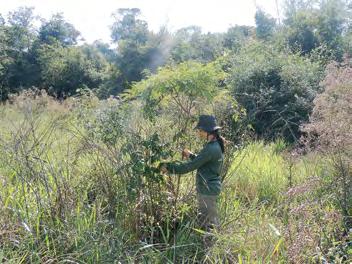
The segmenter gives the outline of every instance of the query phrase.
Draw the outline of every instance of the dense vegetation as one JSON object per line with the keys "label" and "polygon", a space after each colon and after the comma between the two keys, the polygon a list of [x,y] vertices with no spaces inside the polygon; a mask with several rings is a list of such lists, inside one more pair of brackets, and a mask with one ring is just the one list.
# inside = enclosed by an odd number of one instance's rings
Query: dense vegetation
{"label": "dense vegetation", "polygon": [[[5,19],[0,15],[0,261],[8,263],[307,263],[349,263],[352,259],[352,119],[352,47],[351,2],[339,0],[321,1],[285,1],[285,19],[278,21],[259,9],[255,16],[256,26],[233,26],[224,33],[204,33],[195,25],[170,33],[165,27],[156,32],[149,30],[138,9],[119,9],[113,14],[115,21],[111,26],[111,38],[116,47],[97,41],[92,44],[80,44],[82,36],[61,14],[55,14],[48,21],[42,20],[37,28],[35,9],[24,7],[10,12]],[[197,223],[193,172],[184,177],[163,174],[157,169],[160,161],[181,159],[181,150],[185,147],[197,152],[203,143],[193,132],[194,122],[201,113],[214,114],[223,128],[222,134],[228,139],[223,175],[223,189],[219,203],[221,226],[214,233],[212,246],[203,244],[204,232]]]}

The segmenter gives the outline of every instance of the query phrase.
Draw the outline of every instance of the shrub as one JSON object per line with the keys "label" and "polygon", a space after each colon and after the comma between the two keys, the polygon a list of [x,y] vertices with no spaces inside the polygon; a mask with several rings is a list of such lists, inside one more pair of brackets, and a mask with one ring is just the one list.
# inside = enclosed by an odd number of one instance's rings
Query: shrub
{"label": "shrub", "polygon": [[300,133],[299,127],[302,123],[307,121],[313,106],[313,101],[316,95],[320,90],[319,84],[322,73],[320,65],[298,55],[289,53],[289,54],[277,51],[273,47],[258,43],[252,43],[230,58],[231,65],[230,75],[228,78],[228,82],[234,97],[238,102],[242,106],[246,109],[248,122],[252,125],[257,134],[261,137],[269,139],[274,139],[278,137],[282,137],[292,142],[298,138]]}

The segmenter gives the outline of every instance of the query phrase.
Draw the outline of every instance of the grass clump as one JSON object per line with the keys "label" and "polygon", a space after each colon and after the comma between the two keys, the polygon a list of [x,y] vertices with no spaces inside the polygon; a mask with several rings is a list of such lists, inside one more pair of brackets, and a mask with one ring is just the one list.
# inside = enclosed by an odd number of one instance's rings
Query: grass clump
{"label": "grass clump", "polygon": [[276,151],[276,144],[265,145],[264,142],[253,142],[235,154],[234,160],[229,170],[226,183],[233,189],[237,196],[246,201],[250,202],[254,201],[267,202],[272,202],[280,200],[280,194],[284,191],[287,186],[287,164],[283,156]]}

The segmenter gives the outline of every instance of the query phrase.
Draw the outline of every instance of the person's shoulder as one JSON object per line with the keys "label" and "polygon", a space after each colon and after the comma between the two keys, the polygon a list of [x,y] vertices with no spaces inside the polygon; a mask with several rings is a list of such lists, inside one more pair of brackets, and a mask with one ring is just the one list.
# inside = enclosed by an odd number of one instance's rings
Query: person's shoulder
{"label": "person's shoulder", "polygon": [[209,151],[216,152],[221,151],[221,149],[220,145],[218,141],[210,141],[212,142],[208,142],[208,145],[207,143],[206,148],[210,149],[209,150]]}

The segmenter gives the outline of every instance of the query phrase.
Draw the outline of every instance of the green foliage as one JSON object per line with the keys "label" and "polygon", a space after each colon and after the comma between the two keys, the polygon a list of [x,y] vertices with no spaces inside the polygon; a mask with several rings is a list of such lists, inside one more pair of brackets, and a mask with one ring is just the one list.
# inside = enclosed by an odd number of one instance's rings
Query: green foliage
{"label": "green foliage", "polygon": [[15,26],[28,29],[33,28],[33,24],[34,16],[33,12],[34,8],[32,7],[20,7],[15,10],[8,13],[8,22],[11,26]]}
{"label": "green foliage", "polygon": [[230,27],[224,35],[224,47],[231,50],[238,51],[240,47],[242,47],[245,43],[247,41],[254,37],[255,28],[248,26],[233,26],[235,27]]}
{"label": "green foliage", "polygon": [[0,55],[1,59],[0,64],[0,100],[2,101],[6,99],[9,91],[8,85],[8,81],[7,70],[9,66],[12,62],[12,58],[9,55],[9,47],[7,41],[6,28],[4,25],[0,25]]}
{"label": "green foliage", "polygon": [[281,193],[288,186],[287,178],[287,165],[281,154],[276,152],[277,145],[273,144],[266,146],[261,142],[259,143],[252,143],[238,153],[236,153],[235,159],[230,168],[227,177],[232,178],[231,183],[231,187],[238,196],[245,201],[252,201],[256,199],[260,202],[279,202],[281,198]]}
{"label": "green foliage", "polygon": [[107,60],[108,62],[113,63],[116,59],[116,54],[113,49],[110,45],[99,40],[97,40],[93,42],[92,46],[98,50]]}
{"label": "green foliage", "polygon": [[146,117],[154,123],[160,117],[166,115],[172,115],[174,120],[179,123],[179,131],[173,136],[175,139],[184,137],[187,133],[191,133],[192,123],[196,121],[198,115],[202,113],[207,113],[215,115],[220,125],[223,127],[222,134],[234,143],[239,144],[246,136],[246,128],[243,123],[243,117],[246,115],[244,110],[229,93],[224,83],[227,74],[222,70],[222,61],[219,60],[212,63],[204,64],[190,61],[178,64],[177,66],[167,66],[159,69],[158,73],[144,80],[135,84],[129,92],[125,94],[125,98],[129,100],[138,98],[141,101],[145,118]]}
{"label": "green foliage", "polygon": [[262,39],[266,40],[272,37],[276,25],[276,21],[264,12],[263,10],[259,9],[256,12],[255,16],[256,28],[256,35],[258,39]]}
{"label": "green foliage", "polygon": [[317,2],[318,1],[287,1],[285,11],[286,9],[286,17],[284,30],[288,44],[292,50],[302,52],[303,54],[307,54],[311,52],[316,48],[320,46],[326,46],[326,52],[325,56],[332,57],[333,59],[341,61],[344,52],[343,39],[346,31],[348,30],[351,17],[351,7],[348,1],[334,0],[329,0]]}
{"label": "green foliage", "polygon": [[222,54],[223,38],[220,34],[211,34],[213,33],[202,34],[200,27],[194,26],[188,26],[190,27],[181,28],[174,34],[172,46],[170,52],[172,61],[178,63],[190,60],[194,60],[202,62],[209,62],[215,59]]}
{"label": "green foliage", "polygon": [[129,88],[132,83],[141,80],[143,76],[143,72],[146,70],[154,71],[158,67],[165,62],[164,55],[162,54],[163,36],[163,32],[159,35],[154,35],[148,30],[148,26],[146,22],[138,18],[140,14],[140,10],[136,8],[130,9],[118,9],[114,15],[115,21],[111,28],[112,31],[111,36],[114,42],[118,44],[116,60],[115,63],[120,71],[119,82],[119,92]]}
{"label": "green foliage", "polygon": [[90,118],[91,120],[87,123],[83,124],[89,132],[89,137],[93,139],[99,139],[105,144],[113,146],[116,145],[119,140],[121,140],[120,137],[123,136],[124,122],[123,116],[121,114],[122,110],[119,101],[112,99],[113,100],[108,100],[106,105],[97,110],[94,114],[95,118]]}
{"label": "green foliage", "polygon": [[19,8],[19,9],[9,13],[8,20],[0,25],[0,52],[1,56],[0,69],[0,78],[1,100],[6,100],[9,94],[19,92],[24,89],[34,86],[43,87],[51,93],[60,97],[74,94],[77,89],[83,87],[96,88],[100,87],[101,95],[107,97],[112,92],[118,92],[118,83],[119,73],[115,66],[108,64],[107,57],[111,60],[112,55],[106,51],[100,51],[97,46],[83,45],[79,47],[71,47],[76,44],[79,33],[70,23],[66,22],[61,14],[56,14],[48,21],[43,20],[39,30],[34,26],[36,18],[32,8]]}
{"label": "green foliage", "polygon": [[128,97],[138,96],[140,95],[146,101],[145,108],[148,114],[155,115],[155,111],[161,106],[167,104],[171,101],[176,104],[179,112],[189,116],[195,108],[196,101],[203,99],[210,101],[219,91],[220,87],[219,88],[220,81],[224,79],[225,74],[218,66],[213,63],[205,65],[195,62],[190,61],[174,66],[168,66],[159,69],[158,73],[140,82],[135,84],[129,93]]}
{"label": "green foliage", "polygon": [[[339,59],[350,47],[349,8],[341,1],[290,1],[282,31],[275,27],[275,21],[259,10],[256,16],[257,27],[233,26],[225,33],[202,33],[199,27],[186,27],[173,34],[165,28],[156,33],[149,31],[147,23],[140,18],[140,9],[120,9],[114,14],[115,20],[111,28],[112,38],[117,45],[117,50],[102,42],[77,46],[78,31],[58,13],[35,29],[33,8],[21,8],[9,14],[7,22],[0,15],[0,87],[2,100],[9,98],[9,104],[0,105],[0,262],[13,263],[33,262],[136,263],[235,263],[270,262],[277,263],[342,262],[348,260],[348,228],[342,226],[350,214],[350,123],[350,69],[330,68],[325,81],[326,91],[317,97],[310,126],[324,154],[311,153],[301,157],[287,149],[288,141],[293,141],[300,136],[299,126],[308,120],[322,75],[322,65],[333,58]],[[222,134],[233,143],[227,144],[223,176],[223,189],[219,205],[222,228],[209,234],[198,228],[196,220],[194,177],[177,177],[161,174],[157,167],[164,160],[180,158],[180,152],[184,147],[194,150],[200,149],[202,142],[193,135],[193,122],[200,113],[214,114],[222,127]],[[58,101],[39,90],[23,92],[18,96],[8,95],[33,85],[44,88],[61,99],[69,95],[75,96]],[[256,142],[244,145],[249,136],[248,127],[265,140],[279,139],[273,143]],[[93,89],[102,99],[124,91],[123,96],[100,101],[93,93]],[[211,235],[214,243],[207,247],[202,244],[205,235]],[[325,153],[333,153],[333,163],[329,163]],[[287,45],[299,55],[286,52]],[[233,153],[234,146],[246,146]],[[264,42],[255,42],[255,33]]]}
{"label": "green foliage", "polygon": [[299,52],[306,54],[310,52],[319,45],[319,41],[315,33],[316,18],[316,14],[305,11],[297,12],[288,25],[287,38],[288,45],[290,46],[291,50]]}
{"label": "green foliage", "polygon": [[[149,30],[146,21],[140,18],[141,10],[134,8],[119,9],[113,15],[115,20],[111,26],[111,38],[117,45],[117,49],[113,49],[108,44],[95,42],[88,53],[93,54],[88,62],[62,62],[63,53],[70,54],[78,60],[86,60],[76,58],[81,56],[72,51],[82,48],[87,56],[87,47],[71,47],[76,44],[80,33],[59,13],[54,15],[47,21],[35,16],[33,8],[23,7],[9,13],[7,21],[0,19],[0,50],[1,58],[0,75],[2,100],[6,99],[9,93],[14,93],[33,86],[42,87],[61,96],[68,93],[73,94],[75,90],[83,86],[94,89],[102,99],[122,92],[151,73],[155,73],[159,67],[168,64],[176,64],[190,60],[209,63],[230,52],[237,52],[255,37],[271,42],[276,42],[279,49],[285,51],[286,46],[290,47],[291,51],[310,56],[313,61],[319,61],[325,64],[334,59],[340,61],[344,53],[351,53],[350,42],[350,24],[351,12],[350,5],[342,0],[316,1],[287,1],[285,9],[285,19],[282,27],[276,27],[275,20],[258,9],[256,16],[256,28],[248,26],[236,26],[229,28],[226,33],[203,33],[199,27],[191,26],[180,29],[174,33],[170,32],[164,27],[156,33]],[[74,67],[73,74],[62,73],[64,67]],[[49,55],[57,55],[60,59],[55,63],[55,58],[48,59]],[[106,64],[103,70],[95,64],[95,60],[99,64]],[[61,80],[57,76],[53,77],[55,70],[62,75]],[[83,70],[76,64],[82,64],[90,70]],[[35,26],[40,19],[41,23],[38,27]],[[51,50],[59,47],[56,53]],[[49,68],[56,69],[46,71],[48,64]],[[47,57],[42,53],[48,51]],[[71,78],[80,79],[73,82]],[[61,66],[66,63],[72,66]],[[53,46],[49,50],[46,45]],[[61,88],[67,84],[68,88]],[[55,88],[45,87],[50,85]],[[63,52],[66,47],[67,51]]]}
{"label": "green foliage", "polygon": [[119,43],[118,54],[116,63],[122,74],[123,82],[122,82],[124,89],[129,88],[132,82],[136,82],[141,80],[143,76],[143,70],[148,69],[149,63],[151,60],[151,51],[149,46],[142,46],[132,41],[125,40],[121,40]]}
{"label": "green foliage", "polygon": [[77,37],[81,34],[74,27],[73,25],[69,23],[64,20],[63,14],[60,13],[53,15],[49,21],[42,23],[42,24],[39,30],[39,34],[38,38],[41,43],[46,44],[54,44],[57,42],[64,46],[68,46],[77,44]]}
{"label": "green foliage", "polygon": [[104,58],[100,56],[87,46],[82,48],[80,47],[71,47],[67,48],[63,47],[58,43],[54,45],[47,45],[45,44],[40,47],[38,51],[38,59],[41,69],[41,73],[42,83],[47,87],[49,87],[49,92],[59,97],[63,97],[75,94],[77,88],[87,87],[96,88],[101,84],[108,67]]}
{"label": "green foliage", "polygon": [[231,72],[228,81],[229,85],[236,100],[246,109],[248,121],[253,127],[257,134],[265,138],[271,138],[282,137],[290,141],[296,140],[299,136],[299,125],[307,121],[312,108],[312,102],[317,94],[320,90],[319,84],[322,73],[321,65],[294,54],[289,54],[277,51],[272,46],[265,46],[259,43],[253,43],[242,49],[236,56],[230,57],[231,67]]}
{"label": "green foliage", "polygon": [[36,78],[35,71],[35,67],[33,67],[33,61],[31,61],[30,50],[35,38],[35,30],[34,26],[35,18],[33,11],[33,8],[22,7],[8,14],[8,21],[0,27],[0,34],[2,35],[0,51],[4,57],[1,58],[2,76],[0,72],[1,86],[1,100],[7,99],[8,93],[17,91],[25,84],[33,85]]}
{"label": "green foliage", "polygon": [[118,42],[121,40],[128,40],[132,41],[137,44],[145,44],[147,40],[148,36],[148,27],[146,22],[137,18],[140,16],[141,11],[137,8],[123,8],[118,10],[113,14],[115,21],[111,27],[111,37],[114,42]]}
{"label": "green foliage", "polygon": [[[145,139],[142,138],[137,135],[132,135],[129,142],[126,143],[122,148],[122,153],[126,155],[130,158],[128,163],[126,164],[129,168],[130,172],[126,185],[129,199],[135,200],[141,192],[140,188],[146,188],[145,194],[152,196],[152,200],[146,202],[146,206],[149,211],[147,218],[151,217],[154,219],[144,219],[147,221],[152,221],[159,222],[163,221],[162,216],[163,207],[169,207],[165,202],[166,196],[161,191],[165,189],[166,180],[157,168],[158,164],[161,160],[169,158],[172,154],[168,150],[168,145],[161,142],[160,137],[156,132]],[[155,189],[160,192],[153,194],[152,193]]]}
{"label": "green foliage", "polygon": [[25,52],[29,50],[35,38],[35,30],[34,25],[35,17],[33,12],[34,8],[20,7],[14,11],[9,13],[8,17],[8,21],[9,27],[7,27],[7,33],[9,37],[9,44],[14,52]]}
{"label": "green foliage", "polygon": [[[175,153],[184,142],[192,142],[192,150],[201,146],[194,138],[181,138],[173,139],[173,135],[182,129],[185,121],[175,117],[173,112],[164,112],[152,122],[142,117],[140,99],[126,102],[111,99],[100,101],[88,90],[81,90],[81,95],[59,102],[43,93],[29,92],[11,98],[12,104],[0,106],[0,179],[3,184],[0,189],[0,226],[4,231],[1,237],[1,259],[7,263],[56,261],[63,262],[110,263],[118,261],[127,263],[144,262],[178,263],[229,262],[297,262],[302,263],[325,258],[329,261],[346,259],[346,244],[340,236],[340,215],[329,198],[331,193],[322,193],[316,185],[319,181],[305,181],[310,176],[329,176],[330,169],[326,167],[322,156],[287,158],[282,140],[268,146],[261,142],[251,144],[234,154],[231,169],[224,181],[223,190],[219,202],[221,228],[209,235],[197,227],[193,177],[176,177],[161,174],[156,168],[159,162],[171,156],[180,157]],[[202,241],[207,234],[214,238],[212,245],[205,247]],[[286,189],[290,181],[294,188]]]}

